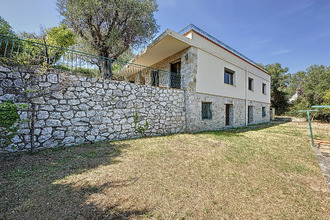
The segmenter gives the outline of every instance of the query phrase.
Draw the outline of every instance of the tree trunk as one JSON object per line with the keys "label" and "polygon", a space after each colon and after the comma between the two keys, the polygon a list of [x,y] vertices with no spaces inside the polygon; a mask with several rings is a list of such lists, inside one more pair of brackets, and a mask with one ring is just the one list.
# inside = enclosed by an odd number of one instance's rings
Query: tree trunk
{"label": "tree trunk", "polygon": [[99,58],[98,63],[99,70],[102,76],[106,79],[112,79],[113,74],[112,73],[112,60],[111,58],[107,58],[109,57],[109,53],[106,51],[102,51],[100,54],[101,58]]}

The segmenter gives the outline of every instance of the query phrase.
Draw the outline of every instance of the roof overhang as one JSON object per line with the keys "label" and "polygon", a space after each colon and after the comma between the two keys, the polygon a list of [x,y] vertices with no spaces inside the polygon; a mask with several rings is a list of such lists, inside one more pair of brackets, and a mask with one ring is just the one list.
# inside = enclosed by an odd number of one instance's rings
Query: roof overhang
{"label": "roof overhang", "polygon": [[133,63],[145,66],[151,66],[159,62],[164,59],[169,57],[189,47],[193,44],[190,39],[175,32],[167,29],[147,47],[143,50],[130,62]]}

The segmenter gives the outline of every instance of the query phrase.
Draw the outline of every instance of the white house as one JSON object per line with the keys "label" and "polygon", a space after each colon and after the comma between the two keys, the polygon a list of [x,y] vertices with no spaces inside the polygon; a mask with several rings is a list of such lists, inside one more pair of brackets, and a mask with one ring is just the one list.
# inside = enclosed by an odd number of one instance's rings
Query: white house
{"label": "white house", "polygon": [[[168,86],[174,88],[182,89],[185,91],[186,131],[197,131],[218,129],[229,127],[243,126],[252,123],[260,123],[270,121],[270,76],[268,72],[261,68],[254,62],[240,53],[197,27],[193,25],[189,25],[178,33],[170,30],[164,32],[131,61],[132,63],[155,68],[152,73],[136,73],[125,76],[136,83],[163,86],[159,83],[165,81],[161,78],[169,78]],[[170,76],[165,74],[165,71],[171,71]],[[164,70],[163,73],[155,69]]]}

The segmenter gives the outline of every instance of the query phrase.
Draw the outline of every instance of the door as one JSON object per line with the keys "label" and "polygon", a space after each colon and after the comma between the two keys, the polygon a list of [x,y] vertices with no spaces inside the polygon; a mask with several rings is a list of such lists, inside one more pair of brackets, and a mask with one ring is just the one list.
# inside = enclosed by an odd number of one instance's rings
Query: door
{"label": "door", "polygon": [[232,104],[226,104],[226,126],[232,125],[233,117],[233,111]]}
{"label": "door", "polygon": [[181,74],[180,76],[181,70],[181,61],[171,64],[171,68],[170,72],[171,70],[170,81],[170,87],[172,88],[176,88],[180,89],[181,87]]}
{"label": "door", "polygon": [[152,85],[155,86],[159,86],[159,71],[152,71]]}

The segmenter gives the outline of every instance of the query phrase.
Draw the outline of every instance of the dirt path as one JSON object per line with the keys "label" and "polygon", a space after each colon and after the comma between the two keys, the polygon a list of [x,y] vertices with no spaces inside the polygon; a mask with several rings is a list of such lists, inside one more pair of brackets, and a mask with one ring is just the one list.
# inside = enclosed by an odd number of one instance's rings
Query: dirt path
{"label": "dirt path", "polygon": [[319,165],[322,171],[323,175],[328,187],[328,188],[330,192],[330,155],[325,153],[322,154],[317,147],[313,147],[312,145],[312,149],[313,149],[318,160],[319,161]]}

